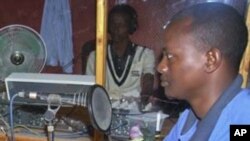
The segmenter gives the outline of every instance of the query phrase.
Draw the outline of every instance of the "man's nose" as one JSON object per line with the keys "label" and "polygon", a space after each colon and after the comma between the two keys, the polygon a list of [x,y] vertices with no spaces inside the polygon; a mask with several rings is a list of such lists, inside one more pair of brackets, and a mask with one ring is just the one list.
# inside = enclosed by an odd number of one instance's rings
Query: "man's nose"
{"label": "man's nose", "polygon": [[168,71],[168,63],[167,59],[163,59],[165,58],[163,57],[157,66],[157,71],[162,74],[163,73],[167,71]]}

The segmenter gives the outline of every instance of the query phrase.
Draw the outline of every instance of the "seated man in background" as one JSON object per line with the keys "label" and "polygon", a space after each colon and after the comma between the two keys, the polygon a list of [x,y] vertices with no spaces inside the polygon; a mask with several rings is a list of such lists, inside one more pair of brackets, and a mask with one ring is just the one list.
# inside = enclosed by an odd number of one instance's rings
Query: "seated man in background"
{"label": "seated man in background", "polygon": [[231,6],[220,3],[201,3],[183,10],[174,16],[166,28],[165,35],[165,46],[163,49],[163,57],[157,68],[158,72],[161,73],[161,84],[165,90],[165,96],[187,101],[191,107],[187,109],[182,113],[177,122],[170,132],[163,141],[229,141],[230,133],[230,125],[235,124],[250,124],[250,111],[248,107],[250,106],[250,94],[248,89],[241,88],[242,80],[242,76],[238,73],[241,60],[247,44],[248,36],[247,28],[243,17]]}
{"label": "seated man in background", "polygon": [[[136,31],[138,25],[137,20],[137,14],[134,8],[126,4],[116,5],[116,6],[112,8],[108,15],[108,33],[110,34],[111,40],[108,41],[106,61],[106,80],[105,87],[110,96],[112,100],[118,100],[125,99],[131,102],[137,101],[138,100],[144,104],[147,104],[149,96],[153,93],[155,60],[154,54],[153,50],[147,48],[142,46],[138,45],[130,40],[130,36]],[[86,68],[86,74],[95,75],[95,50],[89,56]],[[129,108],[135,109],[136,107],[133,106]]]}

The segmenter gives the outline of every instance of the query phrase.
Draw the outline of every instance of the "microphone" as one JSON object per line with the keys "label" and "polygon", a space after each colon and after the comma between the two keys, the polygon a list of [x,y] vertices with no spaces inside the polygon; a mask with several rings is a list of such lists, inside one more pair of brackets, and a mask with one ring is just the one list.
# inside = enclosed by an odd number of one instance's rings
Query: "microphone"
{"label": "microphone", "polygon": [[[30,101],[30,103],[34,103],[38,102],[38,100],[47,102],[49,110],[48,111],[48,116],[47,120],[50,121],[53,117],[57,111],[60,106],[67,106],[74,105],[78,106],[87,107],[88,112],[90,117],[90,120],[94,128],[102,132],[108,132],[111,126],[112,116],[112,107],[111,102],[109,96],[104,87],[103,87],[99,85],[94,85],[88,88],[83,90],[85,91],[78,92],[80,91],[68,93],[58,92],[51,92],[47,90],[42,92],[40,91],[31,90],[27,90],[23,89],[16,93],[17,96],[24,98],[30,99],[34,99],[36,101]],[[56,108],[49,108],[52,106],[59,106],[55,109]]]}
{"label": "microphone", "polygon": [[52,104],[69,105],[86,106],[86,93],[80,93],[68,94],[60,93],[56,94],[52,93],[31,92],[27,92],[21,91],[23,92],[18,92],[18,96],[21,97],[25,98],[34,99],[40,100],[47,101],[47,103]]}

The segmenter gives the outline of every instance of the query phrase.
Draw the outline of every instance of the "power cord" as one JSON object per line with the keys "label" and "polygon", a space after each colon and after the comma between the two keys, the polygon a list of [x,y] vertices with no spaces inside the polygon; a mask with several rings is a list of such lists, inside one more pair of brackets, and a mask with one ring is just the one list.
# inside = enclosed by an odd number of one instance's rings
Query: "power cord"
{"label": "power cord", "polygon": [[9,122],[10,126],[10,129],[11,141],[15,141],[14,134],[14,127],[13,123],[14,125],[13,118],[13,103],[15,99],[15,98],[19,96],[18,93],[14,95],[13,96],[12,98],[11,96],[9,108],[10,118],[10,122],[9,120],[10,124]]}

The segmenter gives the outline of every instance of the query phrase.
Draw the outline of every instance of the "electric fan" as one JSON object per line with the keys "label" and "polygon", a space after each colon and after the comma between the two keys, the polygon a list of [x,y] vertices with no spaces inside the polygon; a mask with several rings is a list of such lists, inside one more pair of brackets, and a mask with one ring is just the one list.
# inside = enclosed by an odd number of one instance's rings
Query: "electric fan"
{"label": "electric fan", "polygon": [[13,72],[41,72],[45,64],[46,59],[47,55],[45,43],[44,42],[40,35],[33,29],[27,26],[15,24],[13,25],[9,25],[4,27],[0,29],[0,80],[3,81],[7,76]]}

